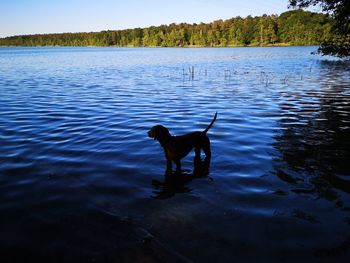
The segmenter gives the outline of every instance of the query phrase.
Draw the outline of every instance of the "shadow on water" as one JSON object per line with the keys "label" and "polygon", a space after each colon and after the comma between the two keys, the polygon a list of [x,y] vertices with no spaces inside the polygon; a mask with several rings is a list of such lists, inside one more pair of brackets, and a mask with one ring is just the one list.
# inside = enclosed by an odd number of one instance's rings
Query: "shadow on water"
{"label": "shadow on water", "polygon": [[[332,82],[338,83],[344,73],[344,68],[349,68],[347,63],[324,61],[320,63],[320,69],[326,77],[322,82],[320,90],[311,91],[310,94],[300,94],[305,101],[301,106],[289,93],[280,106],[284,117],[279,124],[281,132],[276,135],[274,146],[280,154],[275,161],[275,173],[278,178],[293,185],[293,192],[305,195],[311,195],[317,198],[324,198],[331,201],[335,201],[337,207],[347,210],[340,198],[337,189],[350,194],[350,96],[348,83],[333,85]],[[314,101],[308,104],[308,98]],[[299,94],[295,97],[301,98]]]}
{"label": "shadow on water", "polygon": [[188,171],[174,172],[173,171],[169,172],[165,172],[164,178],[163,182],[156,179],[152,180],[152,185],[155,189],[153,192],[152,198],[159,199],[165,199],[173,197],[176,193],[186,193],[191,192],[191,188],[188,185],[188,183],[195,179],[208,177],[209,179],[214,180],[209,176],[210,170],[210,163],[206,160],[202,160],[199,158],[195,158],[194,163],[194,168],[192,173]]}

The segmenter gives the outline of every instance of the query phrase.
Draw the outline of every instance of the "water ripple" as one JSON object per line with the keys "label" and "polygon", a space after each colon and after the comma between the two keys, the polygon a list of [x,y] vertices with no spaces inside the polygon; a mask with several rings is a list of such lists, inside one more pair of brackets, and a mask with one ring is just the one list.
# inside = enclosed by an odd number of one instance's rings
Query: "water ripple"
{"label": "water ripple", "polygon": [[[0,53],[0,193],[2,221],[7,229],[0,239],[0,244],[14,244],[10,249],[22,248],[20,243],[46,247],[41,238],[26,235],[34,225],[40,229],[45,223],[74,218],[93,213],[92,225],[98,227],[101,214],[119,218],[132,217],[143,226],[150,228],[168,243],[173,244],[196,261],[211,258],[207,250],[201,255],[195,254],[197,242],[202,248],[211,246],[206,240],[216,240],[217,255],[230,253],[232,247],[245,243],[252,251],[258,247],[249,232],[254,231],[254,240],[276,246],[293,258],[291,250],[300,249],[306,254],[310,245],[319,248],[325,245],[327,239],[336,242],[342,238],[336,233],[349,234],[348,221],[350,182],[350,121],[349,64],[308,55],[314,47],[292,47],[288,48],[206,49],[131,49],[67,48],[7,49]],[[184,177],[168,178],[165,174],[165,160],[163,151],[158,143],[147,137],[147,130],[158,123],[164,125],[175,135],[206,128],[216,111],[220,114],[209,134],[213,153],[209,176],[196,178],[193,174],[193,153],[183,160]],[[47,240],[47,246],[65,247],[65,239],[70,240],[68,233],[56,244]],[[291,243],[282,240],[294,233]],[[106,227],[112,230],[113,222],[107,220]],[[302,237],[306,230],[314,238]],[[186,238],[190,244],[188,249],[182,244]],[[82,239],[95,239],[90,233]],[[120,239],[110,243],[117,244],[124,243]],[[193,76],[188,71],[194,66]]]}

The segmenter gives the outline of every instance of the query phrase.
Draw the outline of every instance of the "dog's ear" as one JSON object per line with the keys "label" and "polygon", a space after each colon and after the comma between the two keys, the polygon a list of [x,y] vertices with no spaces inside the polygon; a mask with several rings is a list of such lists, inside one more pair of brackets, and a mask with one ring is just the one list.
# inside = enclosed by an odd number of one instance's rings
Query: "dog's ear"
{"label": "dog's ear", "polygon": [[157,130],[155,126],[151,128],[148,133],[148,136],[154,139],[155,141],[157,138]]}
{"label": "dog's ear", "polygon": [[152,133],[154,140],[157,140],[161,142],[165,140],[163,139],[166,139],[171,136],[167,128],[164,127],[160,125],[159,125],[152,127]]}
{"label": "dog's ear", "polygon": [[154,140],[157,140],[158,138],[158,129],[154,128],[152,130]]}

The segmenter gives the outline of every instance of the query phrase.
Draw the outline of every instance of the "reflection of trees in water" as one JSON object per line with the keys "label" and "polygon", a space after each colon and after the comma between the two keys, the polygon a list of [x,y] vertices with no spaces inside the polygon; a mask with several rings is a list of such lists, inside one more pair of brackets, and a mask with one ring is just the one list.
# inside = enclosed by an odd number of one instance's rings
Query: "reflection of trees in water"
{"label": "reflection of trees in water", "polygon": [[[325,79],[319,80],[326,84],[321,90],[308,92],[304,94],[287,94],[280,106],[284,117],[280,120],[281,132],[275,137],[276,141],[274,145],[280,154],[275,166],[277,176],[283,181],[296,184],[298,188],[293,191],[305,194],[314,194],[332,201],[338,199],[337,189],[350,193],[350,95],[349,91],[350,85],[349,81],[342,82],[339,78],[342,74],[349,74],[348,67],[344,68],[341,63],[320,63],[321,74]],[[338,200],[337,204],[342,206],[342,202]]]}

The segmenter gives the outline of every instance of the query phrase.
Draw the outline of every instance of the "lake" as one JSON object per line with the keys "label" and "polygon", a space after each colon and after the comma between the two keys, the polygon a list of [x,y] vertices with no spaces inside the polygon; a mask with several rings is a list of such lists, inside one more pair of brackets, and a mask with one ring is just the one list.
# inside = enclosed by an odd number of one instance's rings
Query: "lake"
{"label": "lake", "polygon": [[[47,47],[43,48],[0,48],[0,262],[22,262],[30,260],[50,262],[347,262],[350,256],[350,62],[310,54],[318,47],[212,48],[96,48]],[[147,131],[156,124],[163,124],[174,135],[205,129],[216,112],[219,116],[208,134],[211,141],[212,157],[209,171],[193,172],[193,153],[182,159],[182,174],[165,175],[166,162],[161,145],[147,136]]]}

